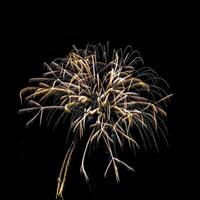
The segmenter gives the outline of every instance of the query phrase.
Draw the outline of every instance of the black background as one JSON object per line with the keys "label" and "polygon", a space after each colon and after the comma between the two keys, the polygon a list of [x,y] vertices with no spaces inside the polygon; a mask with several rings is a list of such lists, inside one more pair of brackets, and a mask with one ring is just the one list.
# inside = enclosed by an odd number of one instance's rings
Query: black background
{"label": "black background", "polygon": [[29,78],[41,75],[43,62],[49,62],[58,57],[64,57],[70,50],[73,44],[80,48],[84,48],[87,43],[95,44],[110,42],[111,48],[124,48],[129,44],[141,52],[145,64],[156,70],[160,76],[166,79],[171,86],[170,91],[175,94],[168,107],[169,148],[161,144],[160,153],[155,151],[145,152],[138,152],[136,157],[129,156],[136,171],[133,175],[122,170],[122,182],[118,185],[108,178],[107,182],[97,174],[96,188],[92,194],[79,172],[79,168],[75,162],[66,187],[66,199],[92,198],[101,199],[114,199],[118,198],[135,199],[152,199],[175,198],[179,199],[187,196],[192,200],[193,190],[192,171],[194,152],[191,144],[194,132],[189,124],[192,120],[188,112],[191,108],[186,107],[190,102],[190,94],[193,88],[189,83],[194,72],[192,67],[188,50],[193,37],[191,13],[189,5],[173,4],[143,4],[139,5],[134,2],[130,4],[124,3],[94,3],[82,4],[77,2],[74,4],[28,4],[23,3],[12,6],[9,19],[6,23],[7,48],[9,56],[7,60],[9,79],[7,85],[11,90],[5,90],[9,97],[5,102],[11,109],[12,117],[8,117],[7,129],[4,133],[8,132],[12,139],[11,145],[12,149],[9,155],[13,158],[10,165],[9,172],[10,176],[7,196],[15,195],[15,199],[55,199],[56,180],[65,151],[64,140],[65,136],[63,131],[65,127],[53,131],[44,126],[25,128],[26,118],[17,115],[17,110],[21,107],[18,95],[20,89],[26,86]]}

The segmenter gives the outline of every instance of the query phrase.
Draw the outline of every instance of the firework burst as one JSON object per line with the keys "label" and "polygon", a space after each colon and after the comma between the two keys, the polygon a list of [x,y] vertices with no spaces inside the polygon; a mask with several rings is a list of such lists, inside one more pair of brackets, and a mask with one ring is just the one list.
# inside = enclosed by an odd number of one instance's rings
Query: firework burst
{"label": "firework burst", "polygon": [[[118,170],[118,165],[122,165],[129,170],[134,170],[131,166],[119,159],[114,147],[119,146],[122,150],[125,143],[134,150],[140,146],[136,134],[140,137],[144,147],[146,147],[146,141],[152,141],[157,149],[155,132],[160,129],[161,134],[165,137],[160,124],[164,124],[162,119],[167,115],[164,109],[165,105],[161,106],[161,102],[165,104],[165,100],[170,97],[163,88],[164,85],[169,86],[162,78],[158,77],[156,72],[152,69],[143,65],[143,61],[138,51],[133,51],[129,45],[123,52],[121,49],[110,52],[108,46],[100,45],[89,45],[83,50],[79,50],[74,47],[72,51],[64,58],[57,59],[49,64],[44,64],[47,71],[39,78],[33,78],[29,80],[34,85],[21,90],[20,95],[21,102],[27,102],[30,106],[19,111],[20,113],[29,112],[34,113],[32,118],[27,122],[27,126],[37,119],[42,123],[43,119],[43,113],[47,111],[53,115],[55,111],[60,110],[61,114],[58,118],[58,123],[62,117],[68,115],[71,119],[69,132],[71,140],[62,165],[58,179],[57,190],[57,197],[62,197],[65,183],[72,155],[78,141],[81,141],[83,137],[87,137],[80,166],[80,170],[87,182],[89,179],[87,171],[85,167],[86,157],[89,147],[98,144],[100,140],[104,143],[110,158],[107,164],[104,175],[106,177],[109,171],[113,168],[117,183],[120,181]],[[131,131],[133,127],[138,131]],[[53,102],[48,100],[53,98]]]}

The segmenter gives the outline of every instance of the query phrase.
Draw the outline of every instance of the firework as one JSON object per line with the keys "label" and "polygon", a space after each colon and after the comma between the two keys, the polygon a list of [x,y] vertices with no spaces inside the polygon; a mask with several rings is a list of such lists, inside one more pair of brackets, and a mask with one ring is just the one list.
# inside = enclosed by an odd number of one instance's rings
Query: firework
{"label": "firework", "polygon": [[[163,86],[168,87],[167,83],[162,78],[161,79],[153,69],[145,67],[139,52],[134,50],[129,46],[123,51],[120,49],[111,52],[106,45],[89,45],[84,49],[79,50],[74,46],[72,51],[64,58],[57,59],[49,64],[44,64],[46,71],[41,77],[29,79],[33,86],[27,87],[21,90],[20,95],[21,102],[27,102],[30,106],[19,111],[20,113],[29,112],[33,112],[33,117],[27,122],[27,126],[37,119],[42,123],[44,112],[49,112],[52,116],[59,109],[61,114],[58,118],[56,123],[57,125],[63,116],[70,116],[70,123],[69,134],[71,138],[60,172],[57,185],[57,198],[63,196],[63,191],[72,155],[78,141],[83,141],[82,138],[87,137],[80,166],[80,170],[87,182],[89,179],[86,167],[85,169],[86,156],[91,145],[95,146],[102,140],[110,157],[104,174],[105,178],[112,167],[113,169],[117,183],[120,181],[118,166],[122,165],[129,170],[134,171],[134,169],[126,163],[120,160],[115,149],[118,145],[122,150],[124,145],[128,144],[133,151],[141,146],[140,143],[146,148],[146,141],[153,141],[154,146],[157,148],[155,132],[159,129],[165,139],[165,136],[159,124],[164,124],[163,119],[167,115],[164,109],[165,105],[161,106],[172,94],[167,94]],[[139,142],[136,134],[140,136],[142,142]],[[133,129],[138,131],[129,131]]]}

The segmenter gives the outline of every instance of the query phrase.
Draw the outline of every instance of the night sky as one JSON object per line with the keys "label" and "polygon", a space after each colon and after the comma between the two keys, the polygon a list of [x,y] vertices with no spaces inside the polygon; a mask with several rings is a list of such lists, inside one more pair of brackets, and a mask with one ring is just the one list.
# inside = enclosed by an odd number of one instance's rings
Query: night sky
{"label": "night sky", "polygon": [[[12,16],[9,29],[10,46],[11,74],[13,83],[11,86],[14,92],[10,99],[12,107],[13,118],[11,136],[14,140],[14,149],[12,155],[15,159],[12,163],[12,190],[17,199],[36,199],[55,200],[56,181],[65,152],[65,133],[68,128],[66,123],[53,131],[44,124],[40,127],[36,123],[28,128],[24,128],[27,118],[17,114],[17,110],[21,107],[18,92],[27,85],[29,78],[41,76],[43,62],[50,63],[53,59],[64,56],[69,53],[73,44],[78,48],[84,48],[88,43],[94,44],[110,42],[110,48],[124,48],[128,45],[132,45],[133,49],[139,50],[144,60],[144,64],[151,67],[170,84],[170,92],[175,93],[168,106],[168,118],[167,123],[169,148],[161,141],[159,154],[154,148],[148,152],[138,151],[135,157],[130,151],[125,154],[125,159],[129,160],[136,172],[132,173],[122,168],[119,172],[121,176],[121,184],[116,184],[112,175],[105,180],[103,177],[101,156],[93,158],[93,167],[95,187],[90,187],[85,183],[84,178],[80,173],[79,166],[81,147],[76,150],[76,155],[72,165],[66,186],[65,195],[66,199],[164,199],[180,199],[193,192],[189,192],[190,166],[191,155],[188,151],[187,145],[192,139],[187,135],[192,132],[187,126],[184,109],[186,101],[182,99],[184,78],[187,74],[186,68],[186,54],[187,44],[185,29],[185,16],[183,11],[179,11],[177,7],[173,5],[161,6],[158,10],[154,7],[137,7],[126,5],[121,7],[110,9],[103,3],[100,10],[98,5],[93,9],[88,8],[78,11],[74,7],[66,6],[66,11],[62,5],[51,5],[51,9],[40,5],[34,6],[26,5],[25,9],[21,9]],[[188,85],[184,84],[188,94],[189,92]]]}

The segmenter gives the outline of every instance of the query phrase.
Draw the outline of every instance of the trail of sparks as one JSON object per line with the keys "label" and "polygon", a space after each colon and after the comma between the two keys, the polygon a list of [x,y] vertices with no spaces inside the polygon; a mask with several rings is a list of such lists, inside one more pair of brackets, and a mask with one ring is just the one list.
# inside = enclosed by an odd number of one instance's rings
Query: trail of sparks
{"label": "trail of sparks", "polygon": [[[120,181],[118,166],[120,164],[130,170],[134,171],[134,169],[118,158],[114,149],[118,144],[122,149],[126,139],[130,147],[139,148],[138,140],[136,142],[135,135],[129,130],[133,127],[136,127],[145,146],[146,146],[145,137],[149,142],[149,136],[157,147],[155,136],[152,127],[157,131],[159,127],[159,121],[167,115],[160,103],[165,101],[173,95],[167,94],[163,88],[159,87],[159,80],[168,86],[163,79],[158,77],[155,71],[148,67],[141,67],[136,70],[136,66],[139,61],[143,66],[143,61],[138,51],[133,51],[128,46],[125,51],[119,50],[114,50],[112,56],[110,56],[108,48],[102,45],[94,46],[89,44],[85,50],[79,50],[75,48],[64,58],[55,60],[49,65],[45,63],[46,71],[42,77],[29,79],[35,86],[27,87],[21,90],[20,95],[21,102],[26,101],[31,107],[19,110],[20,113],[29,112],[37,113],[27,122],[27,126],[39,117],[40,125],[43,120],[43,113],[47,111],[54,113],[53,111],[59,110],[63,111],[56,124],[58,124],[63,115],[71,115],[71,127],[73,140],[67,152],[63,162],[58,179],[56,198],[63,197],[64,186],[66,179],[71,157],[76,146],[78,140],[85,136],[86,125],[91,131],[87,140],[83,154],[80,169],[87,182],[89,177],[85,168],[85,158],[88,152],[89,146],[103,140],[111,158],[103,175],[106,177],[111,166],[113,167],[117,183]],[[46,104],[47,100],[53,97],[55,102],[51,105]]]}

